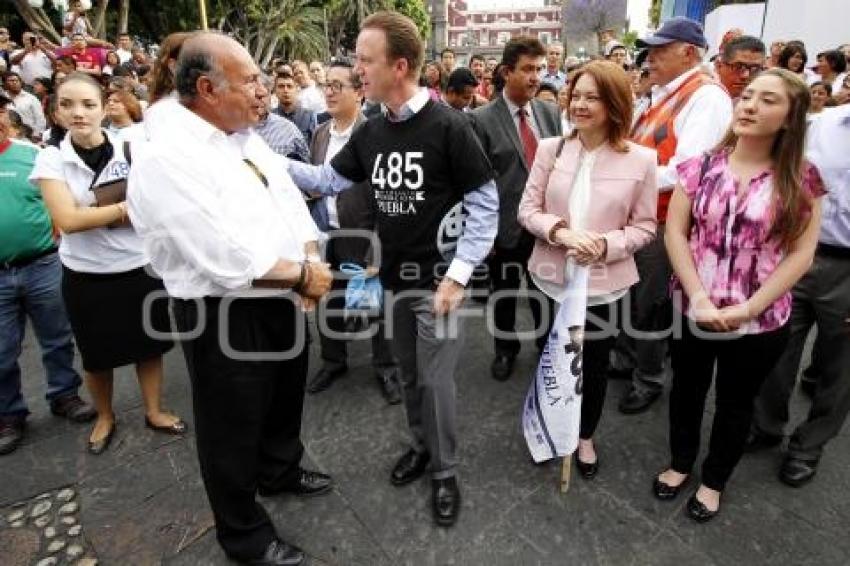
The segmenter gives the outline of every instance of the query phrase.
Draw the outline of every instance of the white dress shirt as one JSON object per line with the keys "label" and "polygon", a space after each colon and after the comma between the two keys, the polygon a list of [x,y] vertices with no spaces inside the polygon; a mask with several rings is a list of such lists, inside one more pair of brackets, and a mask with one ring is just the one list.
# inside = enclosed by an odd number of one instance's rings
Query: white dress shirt
{"label": "white dress shirt", "polygon": [[325,98],[319,87],[314,84],[301,89],[298,95],[298,100],[302,108],[312,111],[318,114],[326,111],[327,109]]}
{"label": "white dress shirt", "polygon": [[[286,158],[276,154],[251,130],[228,135],[178,103],[164,102],[153,118],[164,123],[153,124],[151,141],[134,148],[128,192],[129,215],[134,225],[143,238],[154,271],[161,276],[169,295],[183,299],[223,295],[250,289],[253,281],[265,275],[279,259],[301,261],[305,259],[305,243],[318,240],[318,232],[301,195],[286,172]],[[244,162],[249,159],[260,173]]]}
{"label": "white dress shirt", "polygon": [[823,201],[820,235],[819,242],[850,249],[850,105],[845,104],[834,108],[826,108],[811,125],[807,134],[807,145],[806,156],[818,169],[828,192]]}
{"label": "white dress shirt", "polygon": [[[687,159],[703,153],[717,145],[726,133],[731,124],[733,112],[732,100],[720,85],[706,85],[696,90],[674,120],[674,130],[677,140],[676,152],[667,165],[658,167],[657,181],[660,192],[672,191],[678,181],[676,166]],[[702,68],[698,66],[665,85],[653,87],[650,108],[655,107],[662,102],[686,80]]]}
{"label": "white dress shirt", "polygon": [[[354,128],[354,122],[345,130],[341,132],[336,131],[336,122],[333,121],[329,130],[329,140],[324,162],[325,164],[329,164],[333,158],[349,140]],[[336,204],[337,196],[326,197],[326,203],[328,214],[328,221],[331,228],[340,228],[337,208]]]}
{"label": "white dress shirt", "polygon": [[16,96],[12,97],[15,111],[19,114],[23,122],[31,127],[34,132],[42,132],[46,127],[46,122],[41,103],[34,95],[23,90]]}

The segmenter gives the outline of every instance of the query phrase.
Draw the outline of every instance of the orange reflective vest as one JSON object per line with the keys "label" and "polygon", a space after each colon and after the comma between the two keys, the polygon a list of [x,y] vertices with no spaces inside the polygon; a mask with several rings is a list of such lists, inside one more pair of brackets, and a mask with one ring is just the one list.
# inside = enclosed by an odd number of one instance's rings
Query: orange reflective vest
{"label": "orange reflective vest", "polygon": [[[718,84],[713,78],[703,72],[696,72],[687,79],[661,102],[651,107],[639,117],[632,130],[631,139],[636,143],[656,150],[660,166],[667,165],[676,152],[678,141],[675,132],[675,120],[679,113],[698,89],[709,84]],[[662,224],[666,222],[668,206],[672,195],[672,190],[658,194],[657,220]]]}

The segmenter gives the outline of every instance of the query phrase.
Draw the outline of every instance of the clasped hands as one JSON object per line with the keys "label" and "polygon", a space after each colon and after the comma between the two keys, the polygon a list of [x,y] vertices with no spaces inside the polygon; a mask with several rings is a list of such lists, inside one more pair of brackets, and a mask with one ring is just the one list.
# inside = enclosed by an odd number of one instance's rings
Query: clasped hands
{"label": "clasped hands", "polygon": [[706,329],[718,332],[733,332],[737,330],[756,315],[749,303],[745,302],[721,308],[717,308],[707,296],[703,294],[691,300],[691,312],[697,325]]}
{"label": "clasped hands", "polygon": [[596,232],[584,230],[573,230],[563,227],[555,229],[552,240],[556,245],[565,246],[567,257],[572,257],[580,265],[587,265],[603,261],[607,254],[607,241],[602,234]]}

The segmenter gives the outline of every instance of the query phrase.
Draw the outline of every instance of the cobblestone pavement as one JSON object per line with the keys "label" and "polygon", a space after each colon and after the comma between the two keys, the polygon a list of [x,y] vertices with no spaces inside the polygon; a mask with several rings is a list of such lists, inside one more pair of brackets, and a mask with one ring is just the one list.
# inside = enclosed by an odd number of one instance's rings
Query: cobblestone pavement
{"label": "cobblestone pavement", "polygon": [[[850,563],[850,439],[847,428],[828,448],[814,482],[799,490],[786,487],[776,480],[781,454],[779,449],[745,457],[726,490],[721,514],[708,525],[696,525],[684,515],[685,496],[670,504],[651,497],[651,479],[667,463],[667,398],[643,415],[627,417],[615,411],[626,382],[612,382],[597,440],[601,465],[599,477],[590,483],[575,477],[568,495],[556,493],[559,465],[532,465],[521,435],[519,417],[525,390],[537,360],[534,348],[525,344],[511,380],[502,384],[490,378],[491,345],[479,320],[473,322],[459,376],[462,512],[458,525],[449,531],[432,527],[427,480],[400,489],[389,486],[388,470],[406,447],[402,408],[384,404],[371,373],[369,348],[361,343],[351,346],[350,373],[326,392],[307,398],[304,433],[308,464],[333,475],[338,485],[331,495],[307,500],[285,497],[263,500],[283,537],[305,548],[317,565],[489,565],[790,565],[845,566]],[[84,452],[89,428],[52,417],[43,398],[44,382],[39,353],[30,330],[21,361],[31,414],[25,442],[14,454],[0,458],[0,564],[203,565],[229,564],[215,542],[213,525],[198,472],[193,435],[180,440],[145,429],[136,379],[128,369],[117,371],[115,405],[119,421],[116,438],[107,453],[97,458]],[[166,356],[165,404],[192,424],[188,380],[179,348]],[[795,398],[795,419],[806,409],[805,399]],[[319,358],[313,351],[311,373]]]}

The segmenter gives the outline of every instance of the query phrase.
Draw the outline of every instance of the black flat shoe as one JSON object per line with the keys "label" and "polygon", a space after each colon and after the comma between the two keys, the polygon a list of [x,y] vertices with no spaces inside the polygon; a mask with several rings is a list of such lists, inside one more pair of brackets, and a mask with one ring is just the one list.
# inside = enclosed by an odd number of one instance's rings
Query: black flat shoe
{"label": "black flat shoe", "polygon": [[653,483],[653,492],[656,498],[663,501],[669,501],[675,499],[685,485],[689,482],[690,476],[686,476],[684,480],[677,486],[672,486],[661,481],[658,476],[656,476]]}
{"label": "black flat shoe", "polygon": [[719,512],[719,506],[717,511],[710,511],[704,504],[697,499],[696,493],[694,493],[687,502],[686,509],[690,518],[700,523],[705,523],[713,519]]}
{"label": "black flat shoe", "polygon": [[114,420],[106,436],[100,440],[94,442],[90,441],[88,443],[88,452],[94,455],[99,455],[106,451],[106,450],[110,445],[117,427],[117,421]]}
{"label": "black flat shoe", "polygon": [[145,418],[145,426],[148,428],[157,432],[173,435],[184,435],[188,430],[188,425],[180,419],[171,425],[163,426],[154,425],[146,415]]}
{"label": "black flat shoe", "polygon": [[304,553],[297,547],[290,545],[279,539],[276,539],[270,543],[262,557],[247,561],[246,564],[253,566],[299,566],[307,564],[307,559]]}
{"label": "black flat shoe", "polygon": [[792,487],[800,487],[811,481],[817,473],[818,460],[808,460],[787,456],[784,461],[780,469],[779,477],[782,482]]}
{"label": "black flat shoe", "polygon": [[391,483],[396,486],[400,486],[405,485],[421,477],[427,469],[430,459],[430,455],[426,452],[420,453],[411,449],[401,457],[396,464],[391,473]]}
{"label": "black flat shoe", "polygon": [[574,455],[574,460],[579,473],[584,479],[588,480],[592,479],[597,475],[599,466],[599,460],[597,455],[597,461],[592,463],[587,463],[580,460],[578,456],[578,451],[576,451]]}
{"label": "black flat shoe", "polygon": [[455,476],[441,480],[432,480],[432,498],[433,512],[435,521],[438,526],[447,527],[454,525],[456,523],[459,512],[461,501],[461,497]]}
{"label": "black flat shoe", "polygon": [[277,495],[283,493],[290,493],[304,497],[309,497],[321,495],[330,492],[333,486],[333,480],[330,476],[317,471],[312,471],[301,469],[298,479],[293,483],[278,489],[271,489],[260,486],[257,491],[261,496],[266,497]]}

